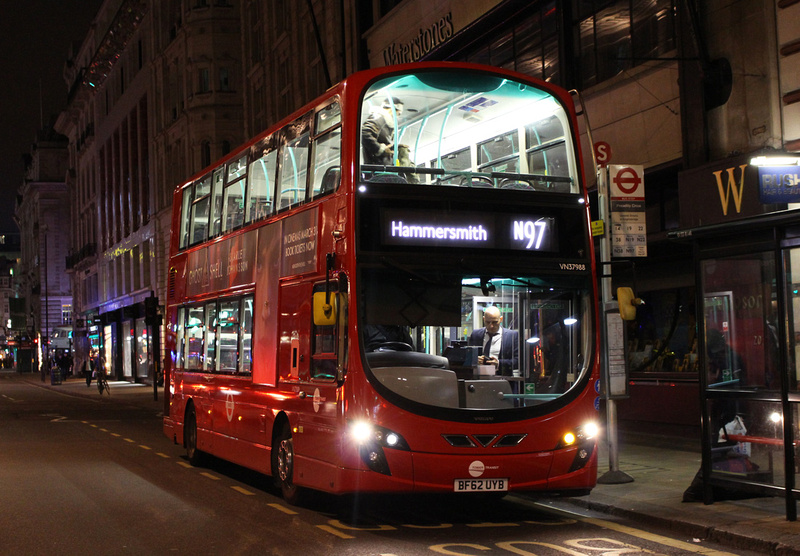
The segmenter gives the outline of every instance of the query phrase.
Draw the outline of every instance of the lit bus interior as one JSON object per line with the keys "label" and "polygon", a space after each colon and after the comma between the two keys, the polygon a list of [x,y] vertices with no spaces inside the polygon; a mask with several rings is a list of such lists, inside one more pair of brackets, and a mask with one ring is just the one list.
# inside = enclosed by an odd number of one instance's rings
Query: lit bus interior
{"label": "lit bus interior", "polygon": [[[470,410],[523,410],[556,401],[582,381],[589,369],[592,325],[591,282],[584,241],[573,253],[559,243],[559,227],[579,238],[586,234],[575,146],[572,141],[568,114],[558,100],[545,91],[507,79],[433,71],[384,79],[375,83],[365,94],[362,109],[361,195],[391,191],[418,197],[418,186],[480,188],[487,193],[479,199],[460,188],[458,210],[451,213],[447,202],[430,207],[405,204],[397,197],[362,205],[361,226],[371,218],[380,218],[382,240],[373,245],[380,256],[362,263],[358,288],[362,306],[362,338],[366,361],[373,383],[379,384],[395,403],[423,413],[425,407]],[[519,212],[535,215],[538,197],[570,207],[570,214],[528,216],[524,226],[526,242],[504,248],[533,252],[517,270],[498,270],[509,264],[493,249],[473,248],[469,237],[448,243],[444,235],[501,226],[502,218],[512,219],[502,201],[492,207],[480,205],[494,195],[505,200],[511,194],[530,203]],[[494,306],[500,311],[503,341],[496,364],[484,365],[484,310]],[[379,160],[365,133],[377,137],[382,117],[399,139],[385,151],[392,155]],[[536,260],[583,260],[578,272],[539,271]],[[403,231],[400,239],[388,236],[386,221],[399,230],[415,218],[433,234],[425,238]],[[462,250],[463,255],[449,260],[451,246]]]}
{"label": "lit bus interior", "polygon": [[366,124],[372,114],[384,112],[390,126],[397,130],[397,148],[393,149],[391,160],[372,161],[366,148],[362,153],[362,171],[366,180],[439,185],[517,189],[578,193],[574,152],[570,139],[569,121],[563,106],[547,93],[533,87],[496,77],[470,76],[469,81],[457,82],[447,73],[431,72],[386,79],[376,83],[366,94],[362,109],[362,121]]}
{"label": "lit bus interior", "polygon": [[[469,275],[431,273],[426,275],[404,276],[400,273],[376,270],[364,272],[366,310],[364,336],[367,363],[376,379],[388,389],[411,401],[439,407],[475,409],[498,409],[530,407],[557,399],[581,379],[586,370],[585,359],[589,349],[588,327],[581,325],[591,320],[587,283],[574,277],[545,279],[533,276],[521,276],[489,278]],[[485,309],[496,306],[501,313],[503,331],[514,343],[509,352],[500,354],[498,366],[478,364],[486,343],[480,334]],[[439,285],[432,288],[430,280],[439,280]]]}

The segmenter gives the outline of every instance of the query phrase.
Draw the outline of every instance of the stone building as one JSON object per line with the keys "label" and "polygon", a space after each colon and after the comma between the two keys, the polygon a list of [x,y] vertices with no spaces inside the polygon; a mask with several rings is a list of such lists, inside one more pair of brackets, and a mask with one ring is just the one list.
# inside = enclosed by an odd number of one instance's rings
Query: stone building
{"label": "stone building", "polygon": [[[38,339],[37,346],[42,346],[43,350],[35,350],[37,364],[48,359],[47,344],[53,328],[72,323],[72,304],[71,283],[65,272],[66,253],[69,247],[68,237],[62,232],[68,228],[70,219],[68,190],[64,180],[67,170],[67,138],[54,131],[51,126],[38,132],[30,156],[26,157],[26,164],[24,182],[19,188],[15,213],[15,219],[21,233],[20,262],[16,270],[20,290],[18,297],[25,300],[25,312],[27,317],[24,330],[17,330],[16,334]],[[3,301],[3,313],[9,315],[8,298],[11,288],[10,277],[7,273],[0,281],[5,297]]]}
{"label": "stone building", "polygon": [[240,21],[238,6],[227,2],[192,2],[154,2],[130,0],[108,0],[102,6],[81,46],[72,54],[64,71],[69,90],[67,109],[61,113],[56,127],[69,137],[69,185],[72,215],[68,269],[76,291],[76,336],[85,338],[76,357],[85,358],[92,347],[102,347],[112,376],[131,381],[152,380],[154,372],[148,354],[158,351],[157,328],[149,330],[144,321],[144,298],[164,295],[172,190],[184,179],[244,139],[242,118]]}

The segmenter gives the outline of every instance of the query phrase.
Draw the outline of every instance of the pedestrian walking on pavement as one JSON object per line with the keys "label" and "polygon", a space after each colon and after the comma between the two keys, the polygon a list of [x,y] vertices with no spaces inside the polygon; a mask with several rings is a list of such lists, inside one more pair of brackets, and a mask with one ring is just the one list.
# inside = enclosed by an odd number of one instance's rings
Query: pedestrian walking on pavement
{"label": "pedestrian walking on pavement", "polygon": [[85,378],[87,387],[91,386],[92,379],[96,368],[95,361],[96,354],[94,349],[89,355],[88,359],[84,360],[83,367],[83,371]]}

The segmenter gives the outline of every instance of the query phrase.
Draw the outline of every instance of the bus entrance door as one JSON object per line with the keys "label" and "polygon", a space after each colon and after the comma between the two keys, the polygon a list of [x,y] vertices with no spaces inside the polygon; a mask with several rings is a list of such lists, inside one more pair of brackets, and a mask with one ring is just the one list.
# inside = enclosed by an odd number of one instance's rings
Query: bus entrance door
{"label": "bus entrance door", "polygon": [[337,435],[333,434],[337,429],[337,384],[335,376],[312,372],[313,355],[311,346],[313,342],[312,295],[312,283],[286,285],[281,288],[279,377],[283,390],[289,392],[287,407],[294,441],[296,481],[312,488],[330,489],[330,464],[338,451],[336,447]]}

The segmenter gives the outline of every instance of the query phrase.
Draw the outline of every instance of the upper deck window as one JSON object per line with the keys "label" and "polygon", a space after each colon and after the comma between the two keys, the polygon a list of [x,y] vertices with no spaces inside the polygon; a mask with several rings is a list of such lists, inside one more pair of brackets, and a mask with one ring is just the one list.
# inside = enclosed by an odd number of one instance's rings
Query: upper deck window
{"label": "upper deck window", "polygon": [[277,165],[277,149],[266,150],[251,163],[248,178],[248,201],[246,208],[245,221],[249,222],[262,219],[272,212],[273,204],[273,198]]}
{"label": "upper deck window", "polygon": [[241,150],[200,179],[183,187],[181,204],[179,249],[184,249],[229,232],[256,221],[264,219],[280,210],[295,206],[328,194],[336,190],[340,181],[341,167],[342,116],[338,97],[334,97],[313,112],[309,112],[282,128],[263,135],[248,148]]}
{"label": "upper deck window", "polygon": [[431,185],[524,189],[578,193],[578,164],[567,111],[553,95],[532,85],[478,73],[467,75],[440,70],[391,77],[376,82],[367,91],[362,102],[361,147],[362,179],[375,182],[416,183]]}
{"label": "upper deck window", "polygon": [[211,220],[212,224],[211,233],[212,237],[220,234],[222,230],[222,204],[224,168],[220,167],[213,172],[212,183],[212,215]]}
{"label": "upper deck window", "polygon": [[247,171],[247,156],[246,154],[228,163],[227,168],[227,177],[223,196],[221,230],[223,232],[237,228],[243,224],[245,215],[244,202],[246,193],[245,188],[246,182],[244,178]]}
{"label": "upper deck window", "polygon": [[211,199],[211,176],[207,176],[195,183],[190,211],[189,226],[189,244],[195,244],[206,239],[207,237],[209,225],[209,210]]}
{"label": "upper deck window", "polygon": [[306,200],[310,139],[311,115],[307,114],[283,128],[281,132],[281,143],[278,158],[279,162],[277,183],[278,189],[276,196],[278,210],[293,206]]}

